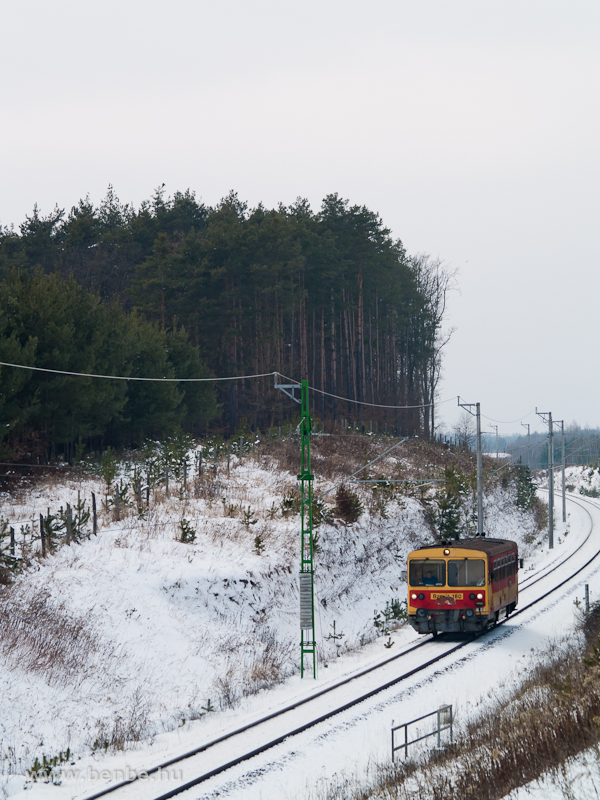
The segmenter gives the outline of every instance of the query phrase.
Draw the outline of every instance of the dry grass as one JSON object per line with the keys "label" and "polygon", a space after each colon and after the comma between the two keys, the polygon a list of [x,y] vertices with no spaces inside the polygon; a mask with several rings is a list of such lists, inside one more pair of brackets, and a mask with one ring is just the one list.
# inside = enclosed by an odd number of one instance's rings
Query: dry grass
{"label": "dry grass", "polygon": [[26,594],[22,592],[12,592],[10,599],[6,593],[0,596],[0,651],[24,671],[42,674],[48,683],[67,683],[80,674],[90,655],[97,650],[98,640],[87,621],[72,615],[64,605],[51,601],[48,591],[35,594]]}
{"label": "dry grass", "polygon": [[244,669],[240,681],[240,667],[237,657],[215,681],[212,700],[220,710],[233,708],[245,697],[255,695],[262,691],[267,690],[283,682],[291,673],[292,644],[279,641],[271,631],[259,630],[244,643],[237,636],[232,636],[230,643],[223,642],[222,651],[238,652],[243,649],[250,651],[250,658]]}
{"label": "dry grass", "polygon": [[127,712],[122,715],[117,714],[110,718],[97,721],[94,733],[88,743],[92,750],[100,749],[117,751],[124,750],[129,743],[141,741],[149,735],[149,707],[139,688],[131,699]]}

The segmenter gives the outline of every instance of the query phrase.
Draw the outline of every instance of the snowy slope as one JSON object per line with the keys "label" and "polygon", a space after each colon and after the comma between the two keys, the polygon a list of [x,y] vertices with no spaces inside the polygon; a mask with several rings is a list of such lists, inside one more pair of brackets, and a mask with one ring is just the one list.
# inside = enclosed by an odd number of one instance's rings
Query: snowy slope
{"label": "snowy slope", "polygon": [[[275,694],[299,692],[298,671],[298,562],[299,516],[283,516],[279,510],[282,498],[295,484],[295,476],[275,469],[267,460],[233,459],[230,477],[207,478],[185,497],[175,489],[169,498],[157,496],[143,520],[130,507],[119,523],[103,512],[98,536],[58,550],[44,560],[35,558],[11,589],[4,614],[15,637],[0,657],[0,773],[5,777],[30,769],[35,758],[55,756],[68,747],[76,758],[121,748],[142,750],[152,738],[174,729],[193,738],[219,724],[216,719],[256,708],[249,699],[285,681]],[[405,588],[399,577],[410,549],[432,539],[420,503],[412,497],[400,496],[388,502],[384,517],[366,498],[365,514],[355,525],[325,524],[318,529],[321,551],[316,558],[317,637],[321,669],[341,652],[335,666],[355,663],[357,649],[377,638],[372,616],[394,598],[404,598]],[[17,497],[5,497],[0,512],[17,529],[46,511],[91,494],[104,495],[101,483],[86,477],[61,483],[51,482]],[[536,538],[532,516],[518,510],[509,494],[499,490],[486,500],[487,533],[516,539],[525,555],[535,552]],[[186,519],[197,534],[192,544],[179,542],[181,520]],[[371,658],[384,653],[380,639],[365,652]],[[334,620],[343,640],[328,639]],[[257,552],[256,538],[260,537],[264,550]],[[320,491],[334,484],[322,482]]]}

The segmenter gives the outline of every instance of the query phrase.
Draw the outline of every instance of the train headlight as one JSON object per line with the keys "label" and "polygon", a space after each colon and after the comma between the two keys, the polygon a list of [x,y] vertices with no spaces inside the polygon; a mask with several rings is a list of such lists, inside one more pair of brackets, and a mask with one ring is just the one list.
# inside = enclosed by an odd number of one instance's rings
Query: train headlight
{"label": "train headlight", "polygon": [[443,553],[447,556],[450,555],[450,549],[444,549]]}
{"label": "train headlight", "polygon": [[476,598],[478,600],[483,600],[484,596],[484,594],[480,592],[481,593],[477,593]]}
{"label": "train headlight", "polygon": [[417,593],[413,593],[415,592],[411,593],[411,598],[412,600],[416,600],[417,598]]}

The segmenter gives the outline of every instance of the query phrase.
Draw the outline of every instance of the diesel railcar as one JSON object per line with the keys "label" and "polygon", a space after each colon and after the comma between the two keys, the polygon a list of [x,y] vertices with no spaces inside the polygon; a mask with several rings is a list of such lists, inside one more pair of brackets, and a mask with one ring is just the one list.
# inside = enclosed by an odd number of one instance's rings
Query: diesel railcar
{"label": "diesel railcar", "polygon": [[516,607],[518,598],[518,551],[516,543],[506,540],[477,537],[467,540],[454,541],[424,547],[408,554],[408,620],[418,633],[460,632],[476,632],[495,625],[502,611],[508,617]]}

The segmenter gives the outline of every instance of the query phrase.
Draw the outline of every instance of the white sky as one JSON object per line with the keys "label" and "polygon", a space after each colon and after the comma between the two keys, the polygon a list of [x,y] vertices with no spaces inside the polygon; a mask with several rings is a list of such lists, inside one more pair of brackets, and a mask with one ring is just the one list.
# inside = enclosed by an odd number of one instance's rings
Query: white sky
{"label": "white sky", "polygon": [[[447,348],[441,399],[457,396],[482,404],[482,412],[495,420],[517,420],[500,428],[504,434],[519,429],[519,419],[543,426],[537,417],[524,418],[535,406],[559,419],[600,426],[599,380],[597,371],[600,273],[598,269],[600,10],[598,0],[378,0],[372,3],[338,0],[271,1],[139,0],[1,0],[0,223],[19,225],[37,202],[45,215],[57,204],[68,209],[88,193],[97,204],[111,182],[122,201],[137,205],[164,181],[168,193],[189,188],[210,205],[234,188],[250,205],[286,203],[306,196],[316,210],[325,194],[334,192],[379,212],[410,253],[427,252],[460,269],[460,292],[452,297],[449,323],[458,328]],[[439,407],[447,424],[456,418],[455,402]]]}

